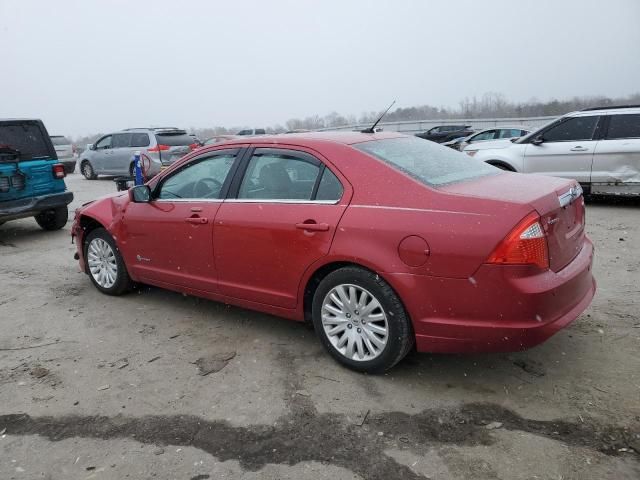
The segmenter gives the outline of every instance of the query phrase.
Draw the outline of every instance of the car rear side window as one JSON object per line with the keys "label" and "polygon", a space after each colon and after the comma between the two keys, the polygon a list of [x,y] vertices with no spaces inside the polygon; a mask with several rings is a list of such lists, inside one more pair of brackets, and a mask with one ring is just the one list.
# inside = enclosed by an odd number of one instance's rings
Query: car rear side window
{"label": "car rear side window", "polygon": [[587,140],[591,140],[600,117],[594,115],[583,117],[571,117],[544,132],[542,136],[545,142],[576,141]]}
{"label": "car rear side window", "polygon": [[314,188],[320,169],[319,164],[293,154],[261,153],[257,151],[250,160],[238,194],[238,199],[273,200],[311,200]]}
{"label": "car rear side window", "polygon": [[423,183],[434,187],[498,173],[500,170],[483,162],[475,161],[464,154],[436,143],[417,138],[393,138],[366,142],[354,145],[355,148],[380,160]]}
{"label": "car rear side window", "polygon": [[329,169],[325,167],[318,188],[316,195],[315,200],[328,201],[338,201],[342,197],[343,191],[343,187],[338,178]]}
{"label": "car rear side window", "polygon": [[607,136],[607,139],[640,138],[640,114],[622,114],[620,115],[611,115]]}
{"label": "car rear side window", "polygon": [[131,142],[130,146],[133,147],[146,147],[150,145],[150,141],[149,136],[147,133],[133,133],[131,138]]}
{"label": "car rear side window", "polygon": [[113,135],[112,144],[112,148],[119,148],[128,147],[130,146],[131,134],[129,133],[118,133],[120,134],[115,134]]}

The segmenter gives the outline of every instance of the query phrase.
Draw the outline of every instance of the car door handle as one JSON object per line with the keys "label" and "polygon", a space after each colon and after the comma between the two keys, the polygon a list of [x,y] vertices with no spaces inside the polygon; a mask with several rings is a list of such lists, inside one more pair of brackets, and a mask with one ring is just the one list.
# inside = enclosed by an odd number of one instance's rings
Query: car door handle
{"label": "car door handle", "polygon": [[205,217],[188,217],[184,219],[187,223],[196,224],[204,224],[208,223],[208,219]]}
{"label": "car door handle", "polygon": [[588,149],[587,147],[577,146],[570,149],[572,151],[580,152],[585,151],[589,150]]}
{"label": "car door handle", "polygon": [[296,223],[296,228],[299,229],[310,231],[328,231],[330,226],[326,223]]}

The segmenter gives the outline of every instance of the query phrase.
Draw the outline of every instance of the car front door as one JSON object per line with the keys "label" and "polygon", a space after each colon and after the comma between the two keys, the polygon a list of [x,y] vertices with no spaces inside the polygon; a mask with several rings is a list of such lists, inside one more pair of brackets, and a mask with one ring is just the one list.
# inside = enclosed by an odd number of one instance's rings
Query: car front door
{"label": "car front door", "polygon": [[608,128],[605,136],[597,145],[594,156],[591,180],[593,184],[635,184],[634,191],[640,191],[640,114],[611,114],[608,118]]}
{"label": "car front door", "polygon": [[213,228],[214,220],[229,186],[232,170],[241,149],[225,149],[207,153],[194,159],[159,180],[149,203],[131,203],[127,208],[124,218],[126,242],[123,246],[127,264],[141,281],[168,287],[177,286],[213,293],[217,292],[217,276],[214,260]]}
{"label": "car front door", "polygon": [[98,140],[95,145],[95,149],[91,157],[91,163],[92,167],[96,173],[103,173],[106,171],[106,167],[112,154],[112,135],[108,135]]}
{"label": "car front door", "polygon": [[309,266],[328,253],[336,228],[351,196],[351,189],[347,182],[311,152],[277,148],[256,148],[240,167],[241,174],[234,182],[229,197],[221,206],[214,227],[214,255],[219,277],[220,292],[226,296],[289,309],[295,308],[301,279]]}
{"label": "car front door", "polygon": [[[577,180],[582,183],[590,182],[593,156],[597,142],[597,133],[600,117],[596,115],[567,117],[552,125],[529,141],[525,148],[524,155],[524,173],[537,173]],[[543,141],[536,145],[539,140]]]}
{"label": "car front door", "polygon": [[123,175],[128,174],[131,161],[131,150],[130,146],[132,134],[130,133],[117,133],[113,135],[112,148],[112,153],[107,162],[107,166],[108,172],[112,174]]}

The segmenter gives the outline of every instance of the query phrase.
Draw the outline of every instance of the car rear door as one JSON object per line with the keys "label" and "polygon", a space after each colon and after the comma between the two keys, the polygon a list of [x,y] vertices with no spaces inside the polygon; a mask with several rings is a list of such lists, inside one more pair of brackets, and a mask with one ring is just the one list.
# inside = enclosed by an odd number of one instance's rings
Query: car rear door
{"label": "car rear door", "polygon": [[344,178],[315,153],[292,149],[259,147],[250,152],[241,165],[228,199],[222,205],[216,218],[214,229],[214,255],[219,277],[220,292],[226,296],[289,309],[296,308],[298,290],[302,276],[309,266],[328,253],[335,231],[351,196],[351,190]]}
{"label": "car rear door", "polygon": [[233,169],[241,148],[219,150],[201,155],[160,179],[154,191],[152,200],[148,203],[130,203],[123,218],[128,238],[123,246],[128,265],[137,277],[152,284],[183,287],[211,293],[217,292],[217,274],[214,262],[213,223],[230,183]]}
{"label": "car rear door", "polygon": [[591,178],[592,188],[598,189],[597,184],[601,184],[615,187],[614,193],[624,193],[625,189],[635,189],[635,193],[640,192],[640,113],[630,114],[612,113],[608,118],[605,136],[597,145],[595,151]]}
{"label": "car rear door", "polygon": [[600,123],[600,116],[594,115],[567,117],[552,125],[538,135],[544,141],[540,144],[527,143],[524,154],[524,173],[537,173],[577,180],[582,183],[590,183],[592,161],[597,141],[597,133]]}

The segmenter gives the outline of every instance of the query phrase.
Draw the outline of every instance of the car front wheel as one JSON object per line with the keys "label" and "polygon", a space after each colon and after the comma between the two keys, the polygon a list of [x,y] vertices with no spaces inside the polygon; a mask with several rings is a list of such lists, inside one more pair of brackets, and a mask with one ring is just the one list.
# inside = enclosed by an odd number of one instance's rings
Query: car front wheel
{"label": "car front wheel", "polygon": [[120,295],[131,289],[132,282],[129,276],[123,259],[111,235],[104,228],[97,228],[89,233],[85,242],[84,254],[87,264],[88,272],[92,282],[100,292],[110,295]]}
{"label": "car front wheel", "polygon": [[330,354],[341,363],[355,370],[368,373],[381,373],[391,368],[406,355],[414,344],[414,336],[410,320],[399,298],[390,286],[379,276],[369,271],[355,267],[346,267],[332,272],[321,281],[314,295],[312,310],[314,327],[323,344]]}
{"label": "car front wheel", "polygon": [[94,171],[92,166],[88,160],[86,160],[82,162],[81,167],[81,171],[85,178],[89,180],[93,180],[97,178],[97,176]]}

